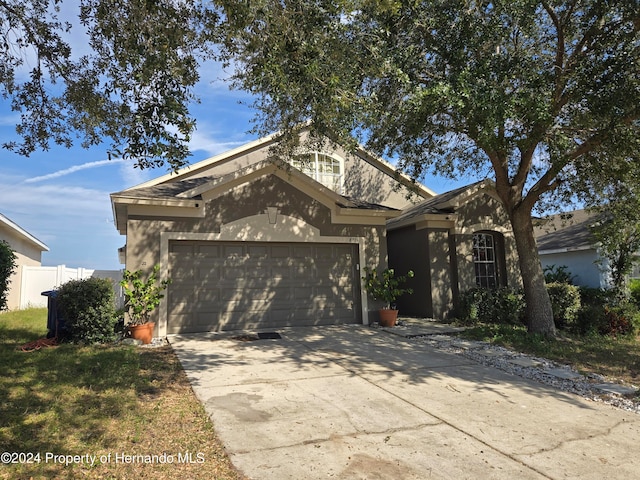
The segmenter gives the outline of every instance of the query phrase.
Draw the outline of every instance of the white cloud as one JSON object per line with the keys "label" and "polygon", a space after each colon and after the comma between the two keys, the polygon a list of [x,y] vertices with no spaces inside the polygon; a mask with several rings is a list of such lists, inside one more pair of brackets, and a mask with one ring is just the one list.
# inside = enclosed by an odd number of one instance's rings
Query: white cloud
{"label": "white cloud", "polygon": [[160,176],[166,172],[159,173],[153,169],[142,169],[134,167],[134,160],[130,161],[125,161],[120,164],[119,173],[123,181],[124,188],[129,188],[145,182],[155,177]]}
{"label": "white cloud", "polygon": [[122,163],[126,161],[118,158],[113,160],[100,160],[77,165],[51,173],[39,176],[29,178],[23,181],[26,183],[33,183],[40,182],[57,178],[68,175],[75,172],[104,166],[116,163]]}
{"label": "white cloud", "polygon": [[[0,115],[0,126],[4,126],[15,127],[20,121],[20,114],[15,113]],[[9,102],[5,101],[7,103],[3,103],[3,109],[5,104],[8,111],[10,109]]]}
{"label": "white cloud", "polygon": [[0,202],[2,213],[47,245],[51,249],[43,257],[43,264],[62,264],[92,268],[118,268],[116,248],[124,242],[113,225],[112,211],[108,192],[97,189],[70,186],[57,183],[38,184],[26,183],[22,178],[6,177],[0,181]]}
{"label": "white cloud", "polygon": [[200,121],[195,132],[193,134],[189,143],[189,148],[192,152],[199,151],[203,151],[212,156],[219,154],[251,141],[243,134],[242,139],[234,135],[236,139],[228,138],[224,140],[220,140],[221,134],[209,123]]}

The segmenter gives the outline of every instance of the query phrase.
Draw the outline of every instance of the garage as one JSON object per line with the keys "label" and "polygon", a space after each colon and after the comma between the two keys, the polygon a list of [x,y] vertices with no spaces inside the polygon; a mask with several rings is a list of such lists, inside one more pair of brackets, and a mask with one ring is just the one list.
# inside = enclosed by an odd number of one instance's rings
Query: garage
{"label": "garage", "polygon": [[169,276],[172,280],[167,293],[168,318],[167,333],[179,333],[318,325],[361,323],[359,274],[357,269],[358,249],[357,244],[319,243],[232,242],[172,240],[169,244]]}

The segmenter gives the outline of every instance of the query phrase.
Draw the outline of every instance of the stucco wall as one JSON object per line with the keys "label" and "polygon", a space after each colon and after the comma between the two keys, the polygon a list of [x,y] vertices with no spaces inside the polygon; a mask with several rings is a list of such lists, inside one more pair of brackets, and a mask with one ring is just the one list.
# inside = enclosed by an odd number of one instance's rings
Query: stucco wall
{"label": "stucco wall", "polygon": [[[225,240],[246,241],[314,242],[324,237],[345,238],[345,244],[355,238],[362,240],[361,245],[364,250],[365,265],[387,265],[387,249],[384,225],[357,225],[332,223],[331,212],[328,207],[311,198],[275,175],[269,175],[237,188],[205,204],[205,218],[147,217],[140,215],[130,215],[127,226],[127,243],[126,266],[128,270],[148,270],[161,261],[162,236],[170,232],[174,236],[183,233],[205,239],[208,233],[223,235]],[[276,215],[278,225],[270,225],[268,218],[270,211]]]}
{"label": "stucco wall", "polygon": [[460,293],[475,287],[475,275],[473,261],[473,234],[481,231],[496,232],[501,235],[502,245],[504,256],[504,262],[499,267],[502,278],[502,284],[514,288],[520,288],[522,284],[517,252],[509,219],[500,202],[489,194],[480,194],[460,207],[456,212],[459,216],[459,222],[456,228],[456,235],[458,274]]}

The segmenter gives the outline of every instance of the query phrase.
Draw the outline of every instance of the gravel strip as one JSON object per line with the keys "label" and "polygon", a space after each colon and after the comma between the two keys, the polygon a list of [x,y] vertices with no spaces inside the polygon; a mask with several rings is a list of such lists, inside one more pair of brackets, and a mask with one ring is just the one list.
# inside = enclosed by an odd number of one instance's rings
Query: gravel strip
{"label": "gravel strip", "polygon": [[[629,411],[640,414],[640,397],[635,393],[624,395],[613,393],[608,393],[595,386],[604,384],[615,385],[607,381],[605,377],[595,374],[582,375],[577,372],[567,365],[560,365],[547,359],[535,357],[509,350],[503,347],[491,345],[485,342],[469,341],[450,336],[441,335],[427,335],[411,337],[408,341],[429,345],[439,350],[460,355],[483,365],[494,367],[506,372],[525,378],[534,380],[561,390],[579,395],[589,400],[601,402]],[[633,389],[638,390],[634,385]]]}

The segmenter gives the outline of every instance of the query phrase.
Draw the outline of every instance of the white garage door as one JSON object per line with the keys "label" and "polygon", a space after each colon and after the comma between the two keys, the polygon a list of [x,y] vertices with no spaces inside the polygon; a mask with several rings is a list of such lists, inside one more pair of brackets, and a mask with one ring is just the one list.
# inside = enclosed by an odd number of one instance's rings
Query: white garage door
{"label": "white garage door", "polygon": [[357,273],[357,245],[350,244],[171,241],[169,245],[171,283],[168,290],[168,333],[179,333],[280,327],[289,326],[361,323],[358,271]]}

